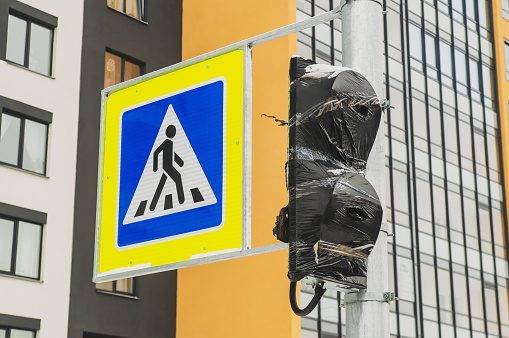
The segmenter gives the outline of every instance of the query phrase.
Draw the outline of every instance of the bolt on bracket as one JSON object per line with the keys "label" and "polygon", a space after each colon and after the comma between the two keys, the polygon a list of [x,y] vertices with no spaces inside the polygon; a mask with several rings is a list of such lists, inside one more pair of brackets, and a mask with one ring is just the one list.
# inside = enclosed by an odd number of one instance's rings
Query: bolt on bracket
{"label": "bolt on bracket", "polygon": [[387,99],[381,99],[380,101],[380,105],[383,110],[384,108],[384,110],[389,108],[394,109],[395,107],[390,105],[390,101]]}
{"label": "bolt on bracket", "polygon": [[361,291],[357,293],[353,293],[345,294],[341,303],[341,306],[344,307],[349,304],[372,301],[385,302],[389,303],[390,302],[398,299],[393,292],[367,292]]}

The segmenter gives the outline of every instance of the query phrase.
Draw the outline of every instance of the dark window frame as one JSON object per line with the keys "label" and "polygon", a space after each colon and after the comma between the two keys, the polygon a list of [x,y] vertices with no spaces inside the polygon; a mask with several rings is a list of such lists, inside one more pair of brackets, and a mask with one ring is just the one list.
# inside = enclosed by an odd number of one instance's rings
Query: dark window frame
{"label": "dark window frame", "polygon": [[126,81],[125,78],[125,63],[126,61],[136,65],[139,67],[139,76],[143,75],[145,72],[145,68],[146,64],[143,62],[137,59],[115,50],[110,48],[106,48],[105,53],[108,53],[118,57],[121,59],[121,70],[120,83]]}
{"label": "dark window frame", "polygon": [[[125,82],[125,63],[126,61],[136,65],[139,67],[139,72],[138,77],[145,73],[145,63],[134,58],[130,57],[123,53],[114,50],[106,47],[105,53],[111,54],[121,59],[120,83]],[[130,278],[132,281],[132,292],[125,292],[117,290],[117,280],[112,281],[112,290],[108,290],[97,288],[97,285],[102,283],[96,283],[96,292],[106,294],[127,297],[129,298],[138,299],[137,293],[138,293],[136,278]],[[114,8],[111,9],[115,10]]]}
{"label": "dark window frame", "polygon": [[[44,234],[44,226],[47,222],[47,214],[42,212],[21,207],[0,202],[0,218],[17,221],[23,221],[42,226],[41,227],[40,249],[39,256],[39,265],[38,278],[28,277],[0,271],[0,276],[14,276],[31,280],[40,280],[42,264],[42,253],[43,244],[42,242]],[[5,325],[4,320],[5,315],[0,314],[0,325]],[[14,253],[14,245],[16,245],[17,236],[13,236],[13,255]],[[11,270],[14,270],[12,261],[16,256],[11,256]]]}
{"label": "dark window frame", "polygon": [[120,10],[113,7],[108,6],[107,1],[106,3],[106,7],[110,9],[121,13],[127,16],[135,19],[139,21],[146,22],[146,0],[141,0],[141,2],[140,6],[138,9],[139,13],[140,11],[140,16],[138,17],[133,16],[127,13],[126,14],[126,10],[127,0],[123,0],[123,10]]}
{"label": "dark window frame", "polygon": [[126,292],[117,290],[117,280],[112,281],[112,290],[108,290],[97,288],[97,284],[102,284],[100,283],[96,283],[96,292],[101,293],[113,295],[125,296],[131,298],[137,299],[137,292],[138,294],[136,278],[132,277],[130,278],[125,278],[127,279],[131,279],[132,281],[132,292]]}
{"label": "dark window frame", "polygon": [[[34,72],[45,76],[52,77],[53,71],[54,42],[54,31],[56,27],[46,22],[36,18],[32,17],[17,10],[11,9],[8,14],[8,17],[13,16],[19,19],[24,20],[27,24],[25,35],[25,44],[24,61],[22,65],[14,61],[10,60],[5,57],[6,62],[22,67]],[[32,23],[34,23],[50,30],[51,34],[50,51],[51,49],[49,64],[49,74],[45,74],[29,68],[30,41]]]}
{"label": "dark window frame", "polygon": [[[0,128],[2,121],[2,117],[4,114],[12,116],[20,119],[20,131],[18,143],[18,152],[17,161],[16,165],[10,163],[4,162],[0,160],[0,164],[6,166],[17,168],[27,172],[33,173],[39,175],[46,176],[47,171],[48,149],[48,145],[49,131],[50,123],[44,122],[13,110],[6,108],[1,109],[2,107],[0,106]],[[26,120],[45,125],[46,127],[45,144],[44,159],[44,163],[43,170],[41,173],[27,169],[23,167],[23,155],[25,136],[25,126]]]}
{"label": "dark window frame", "polygon": [[[14,223],[13,228],[12,248],[11,257],[11,262],[10,271],[0,270],[0,275],[4,275],[13,276],[39,281],[41,277],[42,257],[42,246],[44,226],[43,224],[31,221],[21,219],[14,217],[7,216],[0,214],[0,219],[11,221]],[[37,277],[32,277],[20,275],[16,274],[16,264],[18,249],[19,223],[20,221],[40,226],[41,228],[39,242],[39,249],[38,272]]]}
{"label": "dark window frame", "polygon": [[[25,103],[18,101],[2,96],[0,96],[0,127],[1,125],[1,116],[5,110],[9,114],[17,116],[15,117],[20,117],[33,121],[47,125],[46,145],[44,173],[42,174],[31,171],[18,166],[14,166],[11,164],[0,162],[4,165],[21,169],[29,173],[33,173],[37,175],[45,176],[47,172],[48,153],[49,143],[49,128],[53,121],[53,115],[52,113],[33,106],[28,105]],[[22,152],[22,149],[19,150]]]}
{"label": "dark window frame", "polygon": [[6,331],[6,335],[5,338],[10,338],[11,336],[11,331],[14,330],[18,330],[30,332],[33,334],[33,338],[37,337],[37,330],[28,329],[24,328],[12,327],[4,326],[0,326],[0,330],[2,330]]}

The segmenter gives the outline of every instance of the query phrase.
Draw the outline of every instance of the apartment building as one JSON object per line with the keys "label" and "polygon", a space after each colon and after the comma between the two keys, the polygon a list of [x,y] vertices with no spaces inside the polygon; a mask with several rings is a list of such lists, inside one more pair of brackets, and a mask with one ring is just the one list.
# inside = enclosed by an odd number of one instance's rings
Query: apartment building
{"label": "apartment building", "polygon": [[96,285],[92,280],[100,109],[100,92],[103,88],[180,61],[181,29],[181,1],[146,4],[142,1],[29,1],[1,0],[0,5],[0,110],[1,118],[0,175],[0,337],[97,337],[172,336],[175,329],[175,272]]}
{"label": "apartment building", "polygon": [[[33,337],[82,337],[86,338],[133,337],[345,337],[345,312],[340,306],[341,293],[329,290],[311,315],[301,319],[292,313],[288,302],[287,256],[283,251],[101,284],[92,283],[100,128],[100,93],[101,89],[334,8],[340,0],[236,0],[175,0],[167,1],[135,0],[75,1],[0,0],[0,338]],[[391,232],[388,260],[390,289],[401,299],[390,304],[391,337],[509,337],[508,271],[507,256],[507,189],[509,153],[509,1],[447,0],[383,1],[385,49],[385,95],[394,107],[385,114],[387,196],[386,214]],[[288,66],[291,55],[298,54],[325,64],[342,65],[341,19],[254,47],[253,54],[252,247],[277,243],[271,232],[279,209],[287,203],[285,173],[287,130],[262,114],[288,118]],[[308,303],[313,291],[301,286],[301,303]]]}

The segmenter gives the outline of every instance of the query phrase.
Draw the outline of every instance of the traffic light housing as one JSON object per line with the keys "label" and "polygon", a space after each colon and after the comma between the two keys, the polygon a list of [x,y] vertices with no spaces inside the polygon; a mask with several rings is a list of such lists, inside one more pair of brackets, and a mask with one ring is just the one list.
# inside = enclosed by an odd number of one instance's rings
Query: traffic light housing
{"label": "traffic light housing", "polygon": [[292,57],[290,65],[290,101],[288,126],[289,138],[287,170],[288,207],[282,209],[274,230],[280,240],[289,242],[289,254],[288,277],[294,283],[307,276],[314,277],[321,281],[328,281],[348,287],[366,288],[366,260],[376,241],[382,221],[382,207],[374,189],[364,176],[367,160],[375,139],[380,122],[382,109],[373,87],[360,73],[350,69],[336,66],[320,65],[300,57]]}

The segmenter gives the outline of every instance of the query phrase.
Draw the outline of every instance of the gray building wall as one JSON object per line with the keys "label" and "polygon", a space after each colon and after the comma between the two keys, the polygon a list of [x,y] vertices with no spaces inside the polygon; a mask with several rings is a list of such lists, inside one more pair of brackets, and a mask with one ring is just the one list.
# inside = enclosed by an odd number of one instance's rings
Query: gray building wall
{"label": "gray building wall", "polygon": [[105,52],[109,51],[137,60],[143,64],[144,74],[181,61],[182,11],[182,0],[156,1],[146,0],[144,22],[108,8],[105,1],[85,1],[81,74],[80,103],[74,225],[73,256],[71,283],[69,324],[69,337],[154,337],[174,337],[176,328],[176,271],[167,272],[135,279],[136,297],[127,297],[98,293],[92,279],[94,253],[97,177],[100,118],[100,92],[104,84],[104,74]]}

